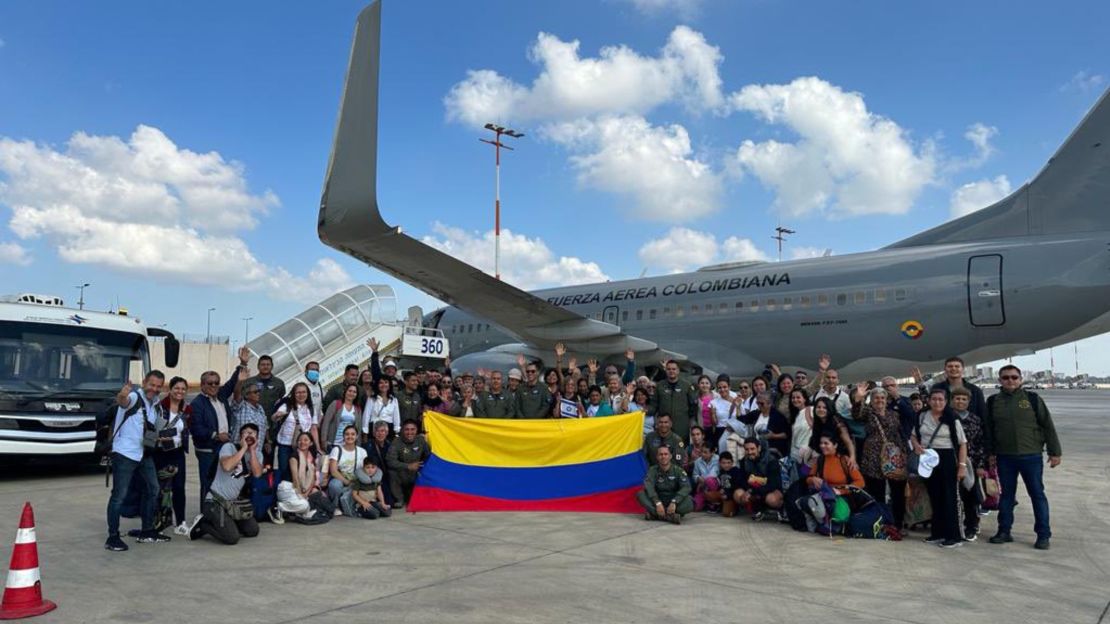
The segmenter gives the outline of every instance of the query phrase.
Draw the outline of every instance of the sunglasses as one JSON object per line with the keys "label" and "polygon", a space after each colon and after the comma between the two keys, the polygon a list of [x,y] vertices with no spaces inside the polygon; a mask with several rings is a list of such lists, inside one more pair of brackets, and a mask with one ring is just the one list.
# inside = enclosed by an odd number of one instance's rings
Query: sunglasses
{"label": "sunglasses", "polygon": [[538,371],[535,369],[530,369],[525,371],[527,372],[525,373],[532,374],[536,374]]}
{"label": "sunglasses", "polygon": [[746,389],[750,389],[750,386],[746,385],[743,385],[739,386],[739,389],[746,390]]}
{"label": "sunglasses", "polygon": [[1004,375],[999,377],[1002,380],[1020,380],[1020,376],[1014,375]]}

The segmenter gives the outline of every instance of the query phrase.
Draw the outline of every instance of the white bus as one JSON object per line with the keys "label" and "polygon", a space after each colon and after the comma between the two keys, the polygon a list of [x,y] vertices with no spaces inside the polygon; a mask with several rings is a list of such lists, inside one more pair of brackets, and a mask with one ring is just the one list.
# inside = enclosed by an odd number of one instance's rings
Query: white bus
{"label": "white bus", "polygon": [[148,337],[165,339],[165,365],[176,367],[180,346],[173,334],[162,329],[145,327],[138,319],[119,314],[84,311],[65,307],[60,298],[36,295],[0,296],[0,456],[23,455],[72,455],[93,453],[96,416],[109,406],[127,379],[137,384],[151,368]]}

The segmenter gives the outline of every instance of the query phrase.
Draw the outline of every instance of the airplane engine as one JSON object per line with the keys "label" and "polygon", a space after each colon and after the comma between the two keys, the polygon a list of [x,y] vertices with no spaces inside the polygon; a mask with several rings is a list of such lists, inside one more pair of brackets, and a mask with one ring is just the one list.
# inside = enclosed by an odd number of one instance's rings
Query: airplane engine
{"label": "airplane engine", "polygon": [[480,368],[489,371],[498,370],[507,376],[508,371],[513,368],[519,368],[516,353],[489,351],[482,351],[464,355],[452,360],[451,365],[453,374],[457,375],[463,372],[477,373]]}

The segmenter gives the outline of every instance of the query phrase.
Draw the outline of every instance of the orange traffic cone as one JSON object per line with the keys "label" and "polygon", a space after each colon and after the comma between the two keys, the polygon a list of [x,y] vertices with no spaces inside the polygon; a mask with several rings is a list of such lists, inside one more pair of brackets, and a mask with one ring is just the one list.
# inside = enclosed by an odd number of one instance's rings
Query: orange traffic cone
{"label": "orange traffic cone", "polygon": [[17,619],[41,615],[56,608],[56,603],[43,599],[42,595],[33,510],[28,501],[24,506],[19,527],[13,548],[10,567],[0,609],[0,620]]}

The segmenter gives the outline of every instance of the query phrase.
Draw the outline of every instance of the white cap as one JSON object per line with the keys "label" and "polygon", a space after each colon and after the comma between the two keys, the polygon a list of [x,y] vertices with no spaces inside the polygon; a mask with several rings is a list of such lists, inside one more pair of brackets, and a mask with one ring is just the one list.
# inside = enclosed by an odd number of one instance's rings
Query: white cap
{"label": "white cap", "polygon": [[390,359],[386,359],[383,364],[382,368],[384,369],[385,368],[392,367],[396,369],[398,367],[394,360]]}
{"label": "white cap", "polygon": [[928,478],[931,474],[933,470],[939,463],[939,455],[934,449],[927,449],[919,456],[918,473],[922,478]]}

